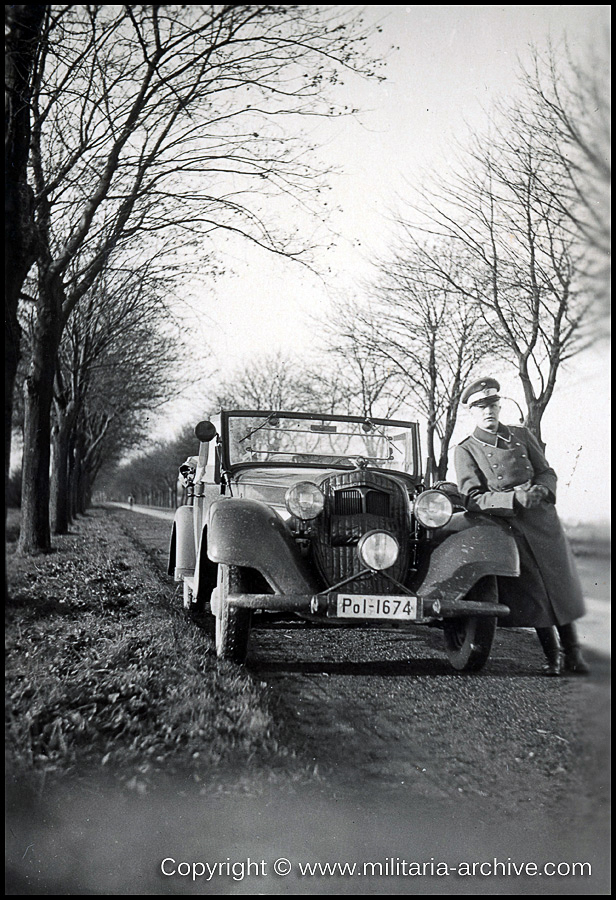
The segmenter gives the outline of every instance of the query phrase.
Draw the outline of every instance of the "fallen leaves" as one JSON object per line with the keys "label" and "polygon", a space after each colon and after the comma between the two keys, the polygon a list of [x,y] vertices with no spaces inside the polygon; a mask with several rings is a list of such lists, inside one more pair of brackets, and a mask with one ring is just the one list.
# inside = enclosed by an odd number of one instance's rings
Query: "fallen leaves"
{"label": "fallen leaves", "polygon": [[114,516],[99,510],[80,523],[80,533],[59,538],[57,555],[16,562],[11,578],[12,597],[7,612],[8,743],[10,768],[61,775],[99,765],[109,769],[131,790],[142,794],[155,771],[187,770],[206,773],[221,762],[259,757],[276,759],[279,747],[272,737],[273,720],[265,704],[265,690],[230,664],[218,664],[208,635],[184,618],[174,587]]}

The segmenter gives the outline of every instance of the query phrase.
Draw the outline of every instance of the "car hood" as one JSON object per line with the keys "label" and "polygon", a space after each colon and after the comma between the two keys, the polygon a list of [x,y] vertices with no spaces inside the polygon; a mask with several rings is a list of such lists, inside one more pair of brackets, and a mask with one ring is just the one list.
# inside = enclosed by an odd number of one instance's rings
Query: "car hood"
{"label": "car hood", "polygon": [[241,470],[233,476],[234,494],[241,497],[261,501],[275,507],[284,514],[285,518],[289,515],[285,506],[285,495],[288,489],[299,482],[308,481],[320,484],[325,478],[342,470],[336,469],[299,468],[267,468],[253,468]]}
{"label": "car hood", "polygon": [[[238,470],[232,477],[234,496],[260,501],[274,507],[285,518],[290,517],[285,505],[285,494],[289,488],[301,481],[309,481],[319,485],[332,476],[358,471],[353,469],[302,467],[292,468],[254,467]],[[399,473],[373,469],[367,471],[378,471],[408,488],[409,484],[406,478]]]}

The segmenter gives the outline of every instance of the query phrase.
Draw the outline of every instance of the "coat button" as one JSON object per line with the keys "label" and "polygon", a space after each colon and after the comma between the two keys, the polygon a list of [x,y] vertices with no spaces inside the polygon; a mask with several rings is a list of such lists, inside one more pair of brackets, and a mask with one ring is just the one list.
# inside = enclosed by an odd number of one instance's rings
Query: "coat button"
{"label": "coat button", "polygon": [[502,480],[503,476],[502,475],[498,475],[500,476],[497,476],[498,480]]}
{"label": "coat button", "polygon": [[488,453],[487,455],[488,457],[492,457],[493,455],[492,453]]}

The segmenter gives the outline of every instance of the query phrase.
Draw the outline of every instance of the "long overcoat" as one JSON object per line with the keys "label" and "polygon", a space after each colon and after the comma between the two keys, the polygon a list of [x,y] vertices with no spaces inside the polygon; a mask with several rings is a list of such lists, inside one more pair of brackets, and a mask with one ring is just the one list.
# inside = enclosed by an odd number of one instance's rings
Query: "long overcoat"
{"label": "long overcoat", "polygon": [[[498,621],[501,626],[544,627],[567,624],[585,613],[582,589],[570,547],[555,509],[557,476],[549,464],[537,439],[524,427],[499,425],[496,435],[478,428],[455,448],[454,458],[460,492],[464,495],[467,511],[501,517],[503,526],[510,527],[515,537],[520,555],[521,573],[518,578],[499,577],[499,600],[511,608],[510,615]],[[514,487],[527,483],[546,486],[550,494],[538,507],[527,509],[514,504]]]}

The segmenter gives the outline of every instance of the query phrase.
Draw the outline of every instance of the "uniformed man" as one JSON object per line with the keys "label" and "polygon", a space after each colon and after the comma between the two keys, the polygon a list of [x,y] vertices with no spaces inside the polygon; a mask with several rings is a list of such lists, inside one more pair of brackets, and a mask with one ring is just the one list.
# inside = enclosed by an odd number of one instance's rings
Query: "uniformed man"
{"label": "uniformed man", "polygon": [[547,660],[543,670],[546,675],[560,675],[563,670],[575,674],[586,674],[590,671],[582,656],[573,622],[585,613],[581,586],[569,545],[555,508],[557,476],[547,461],[539,443],[529,430],[520,426],[506,426],[500,423],[500,385],[495,378],[483,378],[467,386],[460,400],[474,418],[476,427],[472,434],[455,448],[455,464],[460,492],[464,495],[467,511],[502,517],[511,528],[519,550],[521,571],[519,578],[499,578],[499,598],[512,612],[499,622],[505,626],[535,627]]}

